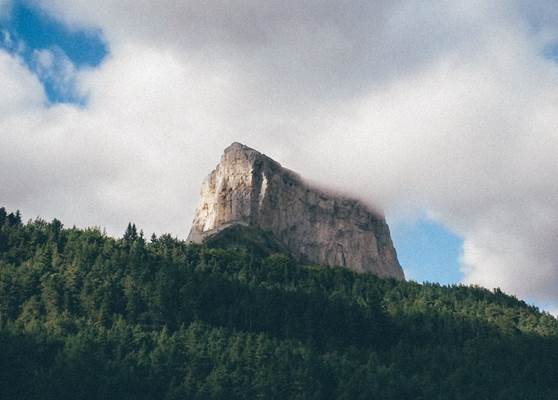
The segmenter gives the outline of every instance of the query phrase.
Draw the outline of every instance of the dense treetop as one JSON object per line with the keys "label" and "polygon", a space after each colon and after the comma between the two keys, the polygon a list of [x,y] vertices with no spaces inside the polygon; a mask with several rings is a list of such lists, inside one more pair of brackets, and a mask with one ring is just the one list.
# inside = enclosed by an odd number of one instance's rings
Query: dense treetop
{"label": "dense treetop", "polygon": [[558,395],[558,321],[554,317],[498,290],[385,280],[366,274],[356,274],[344,269],[297,265],[285,254],[264,255],[241,249],[189,245],[168,235],[146,237],[131,223],[121,239],[110,238],[99,229],[67,229],[56,219],[49,223],[39,219],[24,224],[20,215],[0,208],[0,398],[5,399],[162,399],[557,399]]}

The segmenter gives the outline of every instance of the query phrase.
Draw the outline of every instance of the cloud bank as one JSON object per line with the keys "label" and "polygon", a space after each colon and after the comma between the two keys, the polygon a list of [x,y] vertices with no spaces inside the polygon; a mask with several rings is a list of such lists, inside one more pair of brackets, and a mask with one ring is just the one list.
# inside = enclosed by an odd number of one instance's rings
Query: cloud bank
{"label": "cloud bank", "polygon": [[558,187],[558,94],[558,66],[551,56],[558,37],[558,7],[551,1],[468,2],[450,1],[436,5],[419,1],[280,1],[182,2],[49,0],[36,5],[75,29],[101,29],[110,47],[110,56],[96,69],[76,70],[52,48],[36,55],[46,74],[56,73],[61,83],[71,82],[71,90],[89,100],[86,107],[50,104],[36,75],[30,72],[15,53],[0,52],[0,78],[11,95],[0,97],[0,182],[2,203],[23,210],[27,216],[62,217],[64,221],[83,225],[102,224],[112,233],[120,233],[130,219],[149,232],[169,232],[186,236],[203,177],[214,167],[224,146],[238,140],[266,153],[312,180],[381,205],[391,217],[400,218],[425,212],[464,238],[462,266],[466,282],[501,288],[537,302],[558,303]]}

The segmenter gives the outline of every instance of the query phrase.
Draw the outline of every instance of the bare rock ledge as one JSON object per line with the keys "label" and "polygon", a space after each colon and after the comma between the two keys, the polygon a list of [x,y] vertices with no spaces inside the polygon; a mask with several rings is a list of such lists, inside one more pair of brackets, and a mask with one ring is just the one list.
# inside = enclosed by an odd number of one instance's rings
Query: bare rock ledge
{"label": "bare rock ledge", "polygon": [[270,234],[287,249],[294,258],[300,261],[330,266],[342,266],[358,272],[369,272],[379,276],[404,279],[404,273],[398,261],[385,218],[356,200],[328,193],[309,186],[296,173],[284,168],[274,160],[240,143],[234,143],[225,150],[220,162],[202,184],[201,197],[188,238],[189,242],[200,243],[230,227],[241,225],[257,228]]}

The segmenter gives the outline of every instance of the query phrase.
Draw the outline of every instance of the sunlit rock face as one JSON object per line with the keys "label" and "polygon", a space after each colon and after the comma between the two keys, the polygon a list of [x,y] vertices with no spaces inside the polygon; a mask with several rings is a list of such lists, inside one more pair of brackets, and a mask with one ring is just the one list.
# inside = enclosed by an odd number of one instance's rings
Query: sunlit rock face
{"label": "sunlit rock face", "polygon": [[345,267],[358,272],[370,272],[382,277],[404,278],[404,273],[398,261],[385,218],[356,200],[326,192],[306,184],[299,175],[285,168],[270,158],[240,143],[234,143],[226,149],[217,167],[203,182],[200,201],[188,239],[192,242],[200,243],[234,225],[242,225],[257,228],[271,234],[299,261],[324,265]]}

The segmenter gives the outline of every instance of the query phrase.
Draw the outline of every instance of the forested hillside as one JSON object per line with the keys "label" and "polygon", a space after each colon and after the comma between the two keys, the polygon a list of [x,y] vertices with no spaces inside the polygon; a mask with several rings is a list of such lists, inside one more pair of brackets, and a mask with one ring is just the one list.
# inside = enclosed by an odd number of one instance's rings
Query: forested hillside
{"label": "forested hillside", "polygon": [[0,211],[0,399],[408,399],[558,399],[558,320],[504,293],[477,288],[385,280],[369,275],[352,273],[345,269],[297,265],[285,255],[262,256],[239,250],[190,245],[166,235],[147,239],[131,224],[121,239],[110,238],[99,229],[65,229],[57,219],[49,223],[39,220],[22,223],[20,213],[8,213],[3,207]]}

